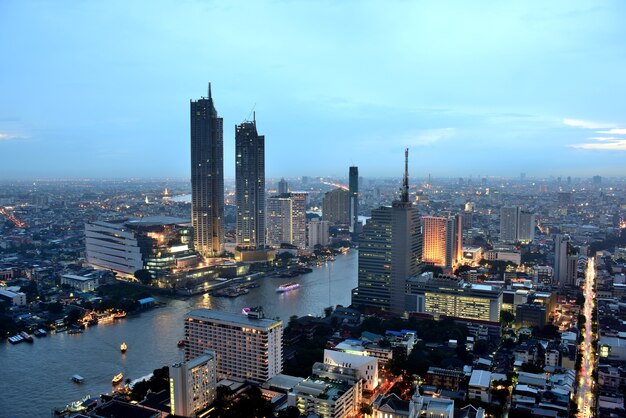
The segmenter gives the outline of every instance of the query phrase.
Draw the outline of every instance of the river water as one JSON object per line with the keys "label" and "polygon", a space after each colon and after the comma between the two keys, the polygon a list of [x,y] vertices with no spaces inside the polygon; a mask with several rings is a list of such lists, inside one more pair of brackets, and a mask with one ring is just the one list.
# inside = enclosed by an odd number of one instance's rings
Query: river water
{"label": "river water", "polygon": [[[49,417],[54,407],[61,407],[88,394],[96,398],[100,393],[111,392],[111,378],[119,372],[123,372],[125,378],[136,379],[147,375],[157,368],[182,360],[182,350],[177,349],[177,343],[183,336],[183,318],[190,309],[204,307],[223,311],[240,312],[243,307],[263,306],[267,317],[279,317],[286,323],[291,315],[321,315],[325,306],[350,305],[351,289],[357,285],[357,251],[352,251],[348,254],[337,256],[335,261],[327,263],[309,273],[292,279],[264,278],[258,281],[260,287],[250,290],[249,294],[234,298],[219,298],[201,295],[183,300],[166,299],[167,305],[114,323],[95,326],[78,335],[58,334],[36,339],[33,344],[23,343],[16,345],[0,342],[0,367],[2,384],[0,390],[0,417]],[[275,289],[286,280],[302,284],[299,289],[280,294]],[[84,384],[78,386],[69,379],[75,373],[85,378]],[[119,345],[125,341],[129,348],[125,355],[120,354]]]}

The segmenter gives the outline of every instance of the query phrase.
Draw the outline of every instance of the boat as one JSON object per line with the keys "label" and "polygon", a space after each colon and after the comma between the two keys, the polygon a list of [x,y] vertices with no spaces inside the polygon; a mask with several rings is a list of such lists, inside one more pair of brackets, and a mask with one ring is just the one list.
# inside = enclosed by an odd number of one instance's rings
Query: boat
{"label": "boat", "polygon": [[177,345],[179,348],[183,348],[185,344],[185,341],[183,340],[179,340],[177,344]]}
{"label": "boat", "polygon": [[72,381],[76,383],[81,384],[84,382],[84,378],[81,376],[77,374],[74,374],[71,378]]}
{"label": "boat", "polygon": [[29,334],[23,331],[21,333],[20,331],[20,335],[26,342],[30,343],[33,343],[33,337]]}
{"label": "boat", "polygon": [[126,317],[127,315],[128,314],[124,311],[120,311],[113,314],[113,316],[114,319],[121,319]]}
{"label": "boat", "polygon": [[17,334],[17,335],[10,337],[9,338],[9,342],[12,344],[16,344],[20,343],[24,341],[24,339],[21,335]]}
{"label": "boat", "polygon": [[83,334],[83,330],[81,329],[70,329],[68,332],[69,335]]}
{"label": "boat", "polygon": [[43,337],[47,335],[47,332],[43,329],[40,328],[40,329],[35,330],[33,334],[36,337]]}
{"label": "boat", "polygon": [[115,376],[114,376],[112,380],[112,384],[115,385],[119,384],[123,379],[124,377],[122,373],[120,373]]}
{"label": "boat", "polygon": [[126,352],[128,347],[127,346],[125,342],[124,342],[120,345],[120,349],[121,353],[125,353]]}
{"label": "boat", "polygon": [[300,287],[300,284],[296,283],[286,283],[281,285],[275,290],[278,292],[285,292],[297,289]]}

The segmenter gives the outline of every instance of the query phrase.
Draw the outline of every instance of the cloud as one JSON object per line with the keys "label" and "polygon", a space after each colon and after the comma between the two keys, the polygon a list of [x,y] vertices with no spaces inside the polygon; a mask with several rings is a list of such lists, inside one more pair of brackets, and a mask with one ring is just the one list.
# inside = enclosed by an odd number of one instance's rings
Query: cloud
{"label": "cloud", "polygon": [[611,124],[599,122],[590,121],[574,119],[565,118],[562,123],[568,126],[589,129],[601,129],[614,128],[616,124]]}
{"label": "cloud", "polygon": [[604,131],[599,131],[597,132],[603,134],[616,135],[626,135],[626,129],[624,128],[613,128],[615,129],[611,129]]}
{"label": "cloud", "polygon": [[401,138],[404,144],[408,146],[423,145],[429,145],[454,136],[456,132],[456,128],[439,128],[437,129],[431,129],[423,130],[413,134],[408,134]]}
{"label": "cloud", "polygon": [[593,137],[588,139],[599,141],[597,142],[586,143],[580,144],[571,144],[570,147],[581,149],[602,150],[611,150],[626,151],[626,139],[615,137]]}
{"label": "cloud", "polygon": [[3,140],[17,139],[21,138],[20,136],[11,134],[4,133],[0,133],[0,141]]}
{"label": "cloud", "polygon": [[599,141],[611,141],[623,139],[619,137],[591,137],[588,139]]}

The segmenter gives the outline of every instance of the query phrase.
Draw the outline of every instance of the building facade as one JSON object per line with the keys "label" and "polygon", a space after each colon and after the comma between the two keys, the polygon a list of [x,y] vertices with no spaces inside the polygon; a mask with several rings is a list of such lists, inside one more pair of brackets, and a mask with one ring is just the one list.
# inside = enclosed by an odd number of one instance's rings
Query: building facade
{"label": "building facade", "polygon": [[323,219],[330,222],[335,225],[349,225],[351,221],[350,212],[351,214],[351,197],[350,192],[344,189],[338,188],[325,193],[322,203],[322,211]]}
{"label": "building facade", "polygon": [[461,254],[462,248],[462,216],[450,217],[445,217],[423,216],[422,221],[423,241],[422,262],[444,267],[451,268],[455,266]]}
{"label": "building facade", "polygon": [[421,261],[422,249],[422,239],[420,221],[418,210],[409,199],[408,172],[408,148],[405,152],[405,173],[400,199],[393,202],[392,207],[382,207],[372,210],[372,216],[363,229],[360,240],[358,267],[358,287],[352,290],[352,304],[359,306],[385,310],[400,314],[405,311],[406,280],[416,274],[418,265]]}
{"label": "building facade", "polygon": [[245,122],[237,126],[235,135],[236,171],[236,246],[255,249],[264,247],[266,235],[265,216],[265,137],[257,134],[256,119],[251,122]]}
{"label": "building facade", "polygon": [[330,226],[330,222],[323,220],[320,221],[318,218],[314,218],[309,222],[308,233],[308,248],[314,248],[316,245],[327,246],[329,245],[330,233],[329,235]]}
{"label": "building facade", "polygon": [[305,248],[307,244],[306,231],[306,212],[307,192],[292,192],[287,194],[270,197],[267,201],[267,243],[273,246],[279,246],[284,243],[294,245],[300,248]]}
{"label": "building facade", "polygon": [[169,366],[170,411],[173,415],[182,416],[196,416],[196,414],[209,406],[216,399],[216,389],[217,381],[215,353],[210,350],[204,354],[185,362],[179,363]]}
{"label": "building facade", "polygon": [[359,197],[359,180],[358,167],[352,165],[349,169],[349,203],[350,209],[349,213],[350,221],[350,232],[357,232],[359,222],[358,219]]}
{"label": "building facade", "polygon": [[231,377],[261,383],[280,373],[282,369],[283,360],[282,341],[283,330],[281,321],[272,320],[257,316],[216,311],[207,309],[196,309],[187,314],[185,321],[185,359],[190,360],[210,350],[215,352],[218,380]]}
{"label": "building facade", "polygon": [[212,257],[222,254],[224,249],[224,189],[223,166],[223,119],[219,117],[215,108],[209,83],[208,97],[203,97],[199,100],[190,102],[191,161],[192,211],[192,222],[194,230],[194,247],[203,257]]}
{"label": "building facade", "polygon": [[517,242],[518,219],[519,215],[519,207],[515,206],[503,206],[500,211],[500,241],[506,243],[513,243]]}

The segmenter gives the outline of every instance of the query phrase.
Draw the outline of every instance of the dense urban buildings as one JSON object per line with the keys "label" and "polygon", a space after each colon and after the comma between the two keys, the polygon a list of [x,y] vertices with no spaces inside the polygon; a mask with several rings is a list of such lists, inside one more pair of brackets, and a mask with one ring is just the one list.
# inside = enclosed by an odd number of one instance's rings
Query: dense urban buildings
{"label": "dense urban buildings", "polygon": [[235,135],[236,191],[236,242],[239,247],[254,249],[265,247],[265,137],[258,134],[256,126],[256,118],[251,122],[245,122],[237,126]]}
{"label": "dense urban buildings", "polygon": [[223,149],[223,119],[219,117],[214,105],[211,90],[209,83],[208,96],[195,101],[190,102],[191,161],[192,221],[194,232],[194,247],[203,257],[212,257],[222,254],[224,250],[224,194]]}
{"label": "dense urban buildings", "polygon": [[185,320],[185,359],[190,360],[202,355],[208,350],[214,350],[218,379],[232,377],[259,383],[264,382],[282,371],[283,359],[282,335],[283,335],[282,321],[268,319],[258,312],[251,312],[247,315],[217,311],[206,309],[197,309],[188,313]]}

